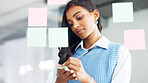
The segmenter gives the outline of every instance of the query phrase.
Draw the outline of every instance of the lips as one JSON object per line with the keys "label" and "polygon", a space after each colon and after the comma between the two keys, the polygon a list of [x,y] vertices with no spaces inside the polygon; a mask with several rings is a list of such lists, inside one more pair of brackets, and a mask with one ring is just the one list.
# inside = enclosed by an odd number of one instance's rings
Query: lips
{"label": "lips", "polygon": [[79,29],[81,30],[77,30],[77,34],[81,34],[84,29]]}

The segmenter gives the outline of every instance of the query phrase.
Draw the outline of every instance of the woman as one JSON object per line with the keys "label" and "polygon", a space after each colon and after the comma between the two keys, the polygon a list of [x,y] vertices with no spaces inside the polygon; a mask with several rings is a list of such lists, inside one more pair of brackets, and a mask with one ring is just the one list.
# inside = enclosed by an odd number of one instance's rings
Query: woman
{"label": "woman", "polygon": [[102,27],[99,12],[96,8],[96,7],[91,0],[71,0],[66,6],[63,16],[62,25],[62,27],[68,27],[69,29],[69,47],[67,48],[62,48],[59,53],[60,60],[58,65],[56,66],[58,67],[62,67],[62,64],[70,69],[70,72],[66,69],[58,69],[58,76],[56,80],[56,83],[103,83],[128,83],[130,82],[131,68],[131,57],[129,51],[125,49],[124,45],[114,43],[110,41],[104,36],[101,35]]}

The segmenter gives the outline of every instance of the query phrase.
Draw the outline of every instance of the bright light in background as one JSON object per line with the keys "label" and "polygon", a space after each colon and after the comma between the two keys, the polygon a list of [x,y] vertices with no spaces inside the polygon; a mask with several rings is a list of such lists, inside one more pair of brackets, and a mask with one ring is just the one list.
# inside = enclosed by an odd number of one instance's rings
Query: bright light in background
{"label": "bright light in background", "polygon": [[24,75],[28,72],[31,71],[33,71],[33,69],[31,65],[29,64],[25,64],[27,65],[21,65],[19,69],[19,74],[23,76]]}
{"label": "bright light in background", "polygon": [[42,70],[50,70],[54,68],[55,64],[53,60],[48,60],[46,61],[41,61],[39,64],[39,68]]}

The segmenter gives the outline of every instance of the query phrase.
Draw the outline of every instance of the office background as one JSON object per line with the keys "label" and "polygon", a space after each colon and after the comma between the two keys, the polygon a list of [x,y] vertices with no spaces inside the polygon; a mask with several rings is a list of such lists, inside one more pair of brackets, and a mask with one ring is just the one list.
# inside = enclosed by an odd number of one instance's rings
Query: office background
{"label": "office background", "polygon": [[[64,5],[56,5],[49,6],[46,2],[48,1],[38,0],[10,0],[1,0],[0,3],[0,83],[53,83],[56,77],[56,69],[55,67],[58,61],[58,49],[56,48],[48,48],[48,46],[44,47],[27,47],[27,40],[26,33],[28,25],[28,9],[31,8],[36,8],[47,7],[48,11],[48,17],[47,28],[58,28],[61,21]],[[94,1],[99,11],[102,18],[104,28],[102,34],[109,38],[111,40],[115,42],[124,44],[124,30],[144,29],[145,33],[145,35],[146,49],[140,50],[130,50],[132,59],[132,74],[131,83],[147,83],[148,81],[147,76],[148,78],[148,64],[147,66],[148,60],[148,43],[147,45],[148,39],[148,0],[92,0]],[[112,12],[112,3],[116,3],[119,2],[133,2],[134,18],[134,22],[117,23],[113,23]],[[48,61],[48,65],[51,67],[45,68],[44,68],[40,66],[41,62],[46,62],[44,61]]]}

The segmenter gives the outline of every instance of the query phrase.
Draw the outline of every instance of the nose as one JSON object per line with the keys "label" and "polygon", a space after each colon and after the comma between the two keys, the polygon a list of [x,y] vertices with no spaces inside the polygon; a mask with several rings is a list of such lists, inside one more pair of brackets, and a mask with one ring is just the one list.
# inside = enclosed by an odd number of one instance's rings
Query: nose
{"label": "nose", "polygon": [[76,21],[73,25],[73,26],[76,30],[79,26],[79,23],[77,22]]}

